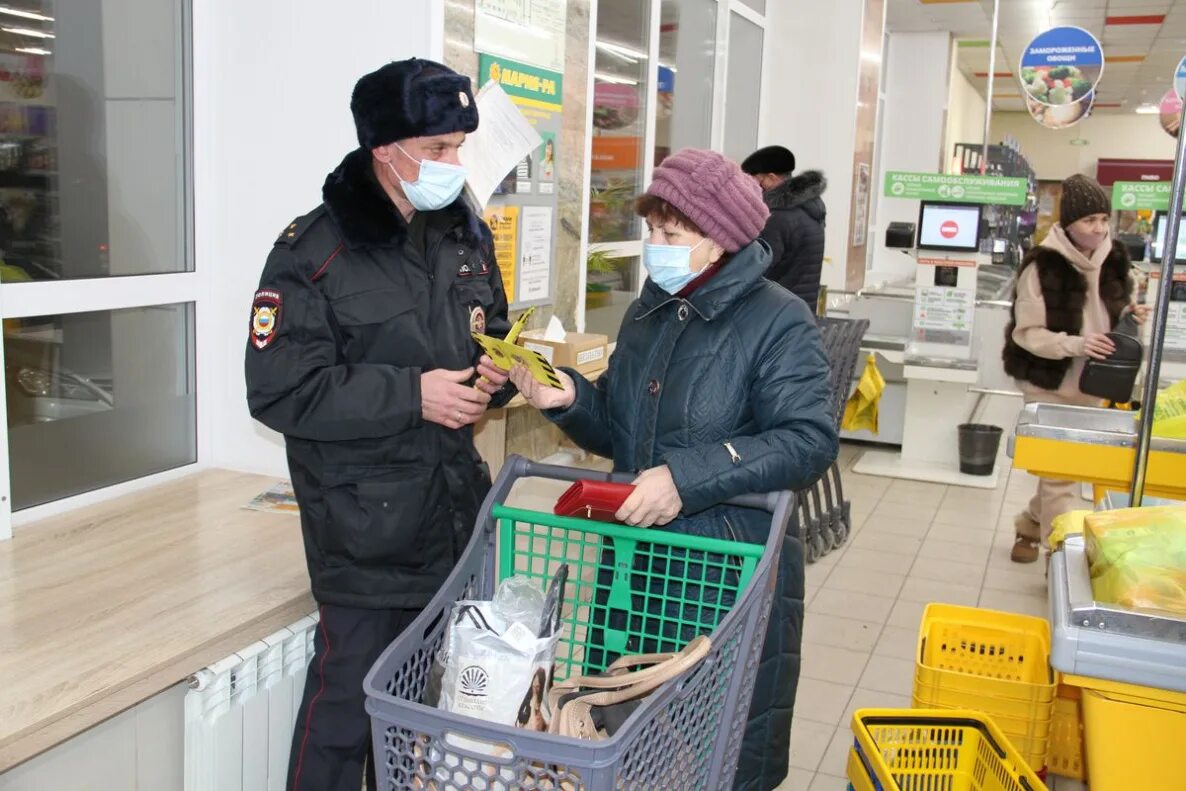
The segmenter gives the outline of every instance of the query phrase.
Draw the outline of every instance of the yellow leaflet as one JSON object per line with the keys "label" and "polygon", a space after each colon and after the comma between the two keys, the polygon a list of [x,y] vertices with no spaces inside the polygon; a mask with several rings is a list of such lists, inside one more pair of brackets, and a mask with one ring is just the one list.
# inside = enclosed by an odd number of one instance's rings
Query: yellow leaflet
{"label": "yellow leaflet", "polygon": [[522,364],[531,374],[537,382],[561,390],[563,386],[554,368],[542,356],[535,352],[502,340],[479,334],[472,334],[475,340],[496,366],[507,371],[517,364]]}

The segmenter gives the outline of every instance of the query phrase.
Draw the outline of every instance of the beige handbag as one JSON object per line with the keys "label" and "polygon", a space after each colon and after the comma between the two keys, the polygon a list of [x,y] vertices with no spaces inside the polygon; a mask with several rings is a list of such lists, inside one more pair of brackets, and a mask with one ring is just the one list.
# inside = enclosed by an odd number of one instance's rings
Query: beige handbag
{"label": "beige handbag", "polygon": [[552,713],[549,732],[564,736],[589,739],[603,739],[613,735],[617,728],[641,703],[645,697],[664,683],[685,673],[705,658],[711,649],[711,640],[706,636],[698,636],[679,652],[625,656],[617,660],[602,674],[574,677],[554,684],[549,694],[549,707]]}

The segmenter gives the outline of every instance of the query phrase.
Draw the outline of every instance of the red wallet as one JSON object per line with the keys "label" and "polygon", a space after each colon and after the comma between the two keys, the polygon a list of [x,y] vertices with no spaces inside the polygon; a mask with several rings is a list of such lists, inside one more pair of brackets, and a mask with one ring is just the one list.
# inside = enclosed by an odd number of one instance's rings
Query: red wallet
{"label": "red wallet", "polygon": [[634,485],[599,481],[584,480],[574,483],[558,500],[554,508],[555,515],[579,517],[601,522],[617,523],[616,513],[634,490]]}

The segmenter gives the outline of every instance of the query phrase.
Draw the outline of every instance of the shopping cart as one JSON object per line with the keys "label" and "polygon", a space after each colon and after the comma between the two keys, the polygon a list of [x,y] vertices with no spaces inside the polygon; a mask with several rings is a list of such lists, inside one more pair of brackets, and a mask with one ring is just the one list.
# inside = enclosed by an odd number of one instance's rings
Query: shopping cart
{"label": "shopping cart", "polygon": [[[658,529],[630,528],[511,508],[503,504],[515,483],[522,478],[624,480],[623,476],[536,464],[514,455],[508,459],[480,512],[475,531],[459,562],[438,594],[402,635],[387,648],[364,680],[378,778],[384,791],[465,789],[479,791],[598,791],[602,789],[728,789],[732,786],[773,596],[781,543],[795,507],[792,492],[741,497],[729,504],[769,512],[772,524],[765,546],[691,536]],[[491,724],[422,704],[434,657],[442,643],[447,620],[455,600],[491,598],[500,579],[521,573],[543,582],[564,562],[570,566],[562,613],[564,628],[555,663],[556,679],[599,670],[619,654],[677,650],[698,634],[711,634],[712,650],[699,666],[650,694],[611,738],[586,741]]]}
{"label": "shopping cart", "polygon": [[[851,503],[844,498],[840,467],[835,461],[817,483],[798,493],[797,500],[801,535],[807,562],[813,562],[845,543],[851,531]],[[830,366],[831,405],[836,427],[838,432],[843,417],[845,405],[851,391],[854,374],[860,355],[860,344],[869,325],[869,320],[820,317],[817,320]]]}

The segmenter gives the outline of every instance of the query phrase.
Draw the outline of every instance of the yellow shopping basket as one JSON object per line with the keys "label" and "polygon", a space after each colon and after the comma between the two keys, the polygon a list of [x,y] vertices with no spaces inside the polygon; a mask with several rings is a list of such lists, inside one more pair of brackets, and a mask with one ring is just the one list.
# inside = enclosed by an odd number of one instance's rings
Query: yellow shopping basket
{"label": "yellow shopping basket", "polygon": [[942,789],[946,791],[1046,791],[1047,787],[1022,758],[988,716],[968,710],[862,709],[855,712],[852,727],[856,739],[849,755],[848,778],[853,791],[914,791],[922,789]]}

